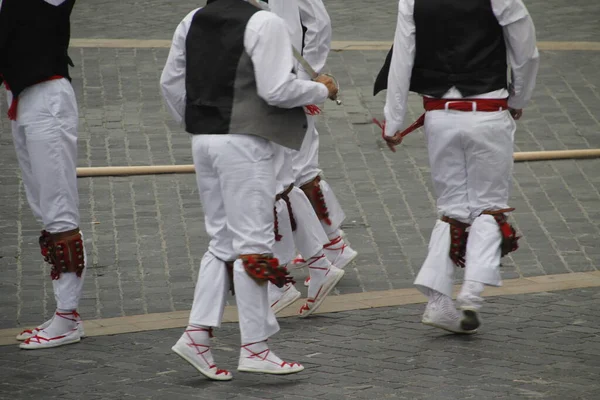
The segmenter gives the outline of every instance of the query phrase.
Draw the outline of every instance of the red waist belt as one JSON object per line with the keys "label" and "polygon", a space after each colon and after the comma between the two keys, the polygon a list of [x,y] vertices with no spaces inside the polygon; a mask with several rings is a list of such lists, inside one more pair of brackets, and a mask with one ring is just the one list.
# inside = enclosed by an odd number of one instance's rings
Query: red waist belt
{"label": "red waist belt", "polygon": [[[19,100],[19,97],[13,95],[11,103],[7,113],[9,119],[14,121],[17,117],[17,112]],[[48,78],[38,82],[35,84],[49,81],[56,80],[64,78],[63,76],[55,75]],[[4,81],[4,84],[6,88],[6,90],[11,91],[8,82]]]}
{"label": "red waist belt", "polygon": [[[508,99],[439,99],[427,97],[423,97],[423,103],[425,111],[444,110],[469,111],[486,112],[491,112],[500,111],[508,109]],[[402,138],[425,124],[425,112],[411,125],[401,133]],[[374,119],[374,122],[381,127],[385,128],[386,127]],[[385,129],[383,134],[385,136]]]}

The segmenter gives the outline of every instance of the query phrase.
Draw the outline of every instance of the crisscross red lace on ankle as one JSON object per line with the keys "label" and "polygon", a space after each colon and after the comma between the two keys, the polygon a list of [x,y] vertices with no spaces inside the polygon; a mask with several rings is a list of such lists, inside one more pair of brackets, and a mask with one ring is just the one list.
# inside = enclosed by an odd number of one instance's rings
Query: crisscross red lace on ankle
{"label": "crisscross red lace on ankle", "polygon": [[342,247],[332,247],[338,244],[343,240],[341,236],[338,236],[330,241],[329,243],[324,246],[325,249],[330,250],[341,250],[341,253],[343,253],[345,249],[345,248],[349,246],[344,242],[341,246]]}
{"label": "crisscross red lace on ankle", "polygon": [[309,269],[327,270],[330,268],[328,267],[317,267],[313,266],[313,264],[322,259],[326,257],[323,253],[321,256],[315,256],[310,258],[308,264]]}
{"label": "crisscross red lace on ankle", "polygon": [[276,365],[284,367],[283,366],[283,365],[268,359],[268,357],[270,353],[270,349],[268,348],[264,350],[257,353],[256,353],[248,348],[248,346],[251,346],[259,342],[254,342],[256,343],[252,343],[241,346],[244,350],[248,351],[251,354],[247,358],[251,359],[256,358],[260,359],[262,361],[266,361]]}
{"label": "crisscross red lace on ankle", "polygon": [[[204,355],[205,354],[210,351],[210,346],[194,342],[192,335],[188,332],[208,332],[209,338],[213,338],[212,328],[207,329],[201,328],[195,329],[189,329],[184,332],[188,336],[189,342],[185,344],[190,347],[194,347],[197,355],[201,357],[209,369],[216,368],[216,364],[211,364]],[[223,373],[228,373],[228,370],[221,370],[217,369],[217,376],[220,372]]]}
{"label": "crisscross red lace on ankle", "polygon": [[[56,316],[69,320],[73,322],[78,322],[78,318],[80,318],[80,315],[74,310],[75,311],[64,313],[62,313],[57,311],[55,314]],[[74,317],[72,318],[68,317],[70,316]]]}

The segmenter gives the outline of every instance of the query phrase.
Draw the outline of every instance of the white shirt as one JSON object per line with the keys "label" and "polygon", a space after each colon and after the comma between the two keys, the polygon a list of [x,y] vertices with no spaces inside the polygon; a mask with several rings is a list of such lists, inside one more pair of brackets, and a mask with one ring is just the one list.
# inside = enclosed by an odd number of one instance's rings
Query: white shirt
{"label": "white shirt", "polygon": [[[324,68],[330,51],[332,31],[330,18],[322,1],[320,0],[269,0],[269,6],[270,10],[282,18],[286,23],[294,47],[300,52],[311,67],[319,74]],[[302,79],[310,80],[312,78],[298,62],[297,64],[298,76]],[[307,30],[303,41],[302,24]]]}
{"label": "white shirt", "polygon": [[[304,47],[302,51],[303,56],[310,66],[318,73],[324,69],[331,46],[332,31],[331,22],[329,15],[322,0],[297,0],[298,5],[300,12],[300,18],[303,24],[307,29],[304,40]],[[301,68],[299,74],[304,78],[308,79],[308,73]]]}
{"label": "white shirt", "polygon": [[[284,21],[273,13],[266,11],[258,11],[250,19],[247,24],[244,36],[244,44],[245,50],[253,62],[258,95],[270,105],[282,108],[291,108],[324,102],[328,96],[328,91],[325,85],[315,82],[300,80],[291,72],[294,66],[294,61],[291,42]],[[184,122],[186,99],[185,77],[186,73],[186,39],[193,17],[199,8],[187,15],[176,29],[167,61],[161,76],[160,83],[163,96],[170,112],[180,125]],[[213,79],[208,76],[204,79]]]}
{"label": "white shirt", "polygon": [[[509,107],[516,109],[524,108],[531,98],[535,85],[535,81],[539,64],[539,55],[536,43],[535,27],[522,0],[491,0],[493,11],[499,23],[502,27],[506,45],[508,60],[511,67],[511,74],[512,80],[509,91],[502,89],[470,98],[508,98]],[[388,80],[388,87],[384,111],[386,123],[385,135],[391,137],[402,128],[404,120],[412,70],[416,51],[415,38],[415,24],[413,16],[415,0],[400,0],[397,24],[395,36],[393,53]],[[462,98],[461,94],[454,86],[442,97],[447,98]]]}
{"label": "white shirt", "polygon": [[300,52],[302,48],[302,27],[300,17],[300,11],[296,0],[270,0],[268,4],[270,10],[285,21],[291,40],[292,45]]}

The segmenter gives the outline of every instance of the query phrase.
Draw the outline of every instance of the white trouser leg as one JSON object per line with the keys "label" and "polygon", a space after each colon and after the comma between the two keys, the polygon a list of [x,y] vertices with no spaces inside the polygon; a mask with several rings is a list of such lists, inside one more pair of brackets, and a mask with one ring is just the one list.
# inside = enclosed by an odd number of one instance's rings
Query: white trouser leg
{"label": "white trouser leg", "polygon": [[293,152],[293,169],[296,185],[299,187],[312,180],[322,172],[319,168],[318,156],[319,152],[319,135],[315,125],[315,118],[311,116],[307,116],[308,128],[300,150],[296,152]]}
{"label": "white trouser leg", "polygon": [[218,170],[214,167],[210,152],[210,137],[203,135],[194,135],[192,139],[192,151],[196,174],[196,180],[199,191],[200,198],[205,216],[205,228],[210,238],[208,249],[217,258],[224,261],[234,261],[238,255],[234,252],[232,240],[232,235],[228,228],[228,220],[225,207],[224,196],[221,186],[221,179],[219,175]]}
{"label": "white trouser leg", "polygon": [[234,282],[236,290],[236,302],[238,310],[242,344],[254,343],[266,340],[279,331],[279,326],[275,316],[271,309],[268,297],[268,287],[267,282],[263,282],[259,283],[248,275],[241,260],[237,260],[234,265]]}
{"label": "white trouser leg", "polygon": [[210,251],[205,253],[201,262],[197,283],[195,289],[194,298],[189,320],[189,325],[193,325],[209,327],[220,327],[223,315],[229,283],[229,278],[225,264],[225,262],[217,258]]}
{"label": "white trouser leg", "polygon": [[502,237],[497,223],[493,217],[489,215],[483,215],[475,219],[471,227],[467,244],[465,274],[465,281],[470,280],[493,286],[501,286],[502,282],[499,269],[501,254],[501,245]]}
{"label": "white trouser leg", "polygon": [[232,245],[232,237],[227,227],[227,218],[218,171],[214,168],[210,152],[210,136],[197,135],[192,138],[192,151],[196,174],[196,179],[201,201],[205,216],[205,224],[206,230],[210,237],[209,250],[204,254],[201,263],[194,295],[193,305],[190,314],[189,324],[208,327],[219,327],[222,319],[229,282],[225,261],[232,261],[237,258]]}
{"label": "white trouser leg", "polygon": [[501,251],[500,247],[502,238],[498,225],[492,216],[479,214],[486,210],[496,210],[508,208],[513,164],[513,143],[516,124],[507,110],[502,112],[478,113],[470,118],[470,128],[464,139],[466,152],[468,190],[471,216],[473,220],[467,245],[465,280],[474,281],[494,286],[500,286],[502,282],[499,270]]}
{"label": "white trouser leg", "polygon": [[[274,241],[273,252],[274,256],[279,260],[281,265],[287,265],[295,256],[294,252],[296,247],[292,230],[288,209],[285,200],[281,199],[275,203],[275,210],[277,218],[278,233],[281,239]],[[296,214],[296,209],[293,210],[295,217],[300,218]]]}
{"label": "white trouser leg", "polygon": [[273,162],[276,180],[276,192],[277,194],[281,193],[294,183],[293,158],[294,151],[277,144],[271,143],[273,150]]}
{"label": "white trouser leg", "polygon": [[[461,139],[461,125],[455,121],[460,115],[458,111],[433,111],[426,114],[425,131],[428,142],[428,149],[432,179],[437,198],[438,216],[447,216],[469,224],[470,215],[468,203],[467,188],[467,173]],[[428,255],[414,283],[424,294],[428,294],[428,288],[448,296],[452,295],[453,278],[456,267],[449,256],[450,244],[450,225],[438,219],[435,225],[429,243]]]}
{"label": "white trouser leg", "polygon": [[292,205],[293,211],[296,217],[297,227],[294,236],[296,246],[303,258],[308,259],[323,250],[323,246],[328,243],[328,239],[314,210],[309,200],[301,189],[294,187],[289,194],[289,198]]}
{"label": "white trouser leg", "polygon": [[[43,222],[42,212],[40,206],[39,188],[36,179],[34,178],[28,153],[26,136],[24,130],[20,128],[17,122],[12,121],[12,135],[17,157],[21,171],[21,175],[28,203],[34,216],[41,226]],[[9,91],[9,105],[12,98]]]}
{"label": "white trouser leg", "polygon": [[[274,217],[273,212],[275,188],[275,177],[273,165],[273,150],[269,141],[249,135],[230,135],[213,135],[208,139],[210,154],[215,168],[219,173],[219,179],[227,217],[227,226],[232,235],[234,252],[239,255],[252,254],[273,254],[274,241]],[[246,273],[241,260],[236,260],[234,268],[234,280],[236,291],[236,302],[238,307],[242,344],[265,340],[278,331],[279,327],[269,303],[266,282],[258,283]]]}
{"label": "white trouser leg", "polygon": [[512,181],[514,134],[517,126],[507,110],[501,112],[477,113],[469,118],[470,129],[464,136],[466,165],[467,169],[467,184],[469,203],[472,219],[476,219],[484,210],[495,210],[508,208],[508,203]]}
{"label": "white trouser leg", "polygon": [[432,111],[426,113],[425,127],[433,186],[437,197],[438,217],[445,216],[470,224],[469,198],[467,192],[467,166],[465,160],[465,152],[462,141],[466,112],[452,111]]}
{"label": "white trouser leg", "polygon": [[328,211],[331,225],[321,221],[323,228],[330,239],[339,236],[339,229],[346,217],[346,216],[338,200],[329,184],[325,181],[321,179],[320,184],[321,190],[323,194]]}
{"label": "white trouser leg", "polygon": [[452,296],[455,269],[456,267],[449,256],[450,244],[450,226],[448,223],[438,220],[435,225],[430,240],[428,253],[427,257],[420,270],[414,283],[418,289],[426,295],[428,295],[428,289],[434,290],[447,296]]}
{"label": "white trouser leg", "polygon": [[[78,110],[74,93],[70,84],[65,78],[35,85],[22,92],[19,99],[17,121],[13,123],[13,136],[29,204],[36,218],[41,221],[48,232],[57,233],[76,229],[79,225],[79,202],[76,177]],[[81,295],[86,267],[81,276],[77,277],[75,273],[62,273],[59,279],[52,282],[58,310],[73,310],[77,308]]]}
{"label": "white trouser leg", "polygon": [[[31,174],[27,171],[23,174],[23,178],[35,180],[31,185],[27,181],[27,186],[36,185],[39,198],[39,210],[46,230],[51,233],[63,232],[77,228],[79,223],[77,179],[76,175],[78,111],[73,89],[67,80],[61,79],[35,85],[21,92],[17,118],[18,134],[24,133]],[[31,201],[35,214],[38,203]],[[26,166],[28,161],[24,160],[20,164]],[[30,195],[36,190],[28,189]]]}
{"label": "white trouser leg", "polygon": [[[295,243],[286,202],[282,198],[276,202],[275,208],[277,217],[278,233],[280,236],[280,240],[275,241],[273,249],[274,256],[278,259],[281,265],[287,265],[294,257]],[[270,282],[268,284],[268,290],[269,304],[272,304],[281,297],[288,287],[284,286],[280,288]]]}

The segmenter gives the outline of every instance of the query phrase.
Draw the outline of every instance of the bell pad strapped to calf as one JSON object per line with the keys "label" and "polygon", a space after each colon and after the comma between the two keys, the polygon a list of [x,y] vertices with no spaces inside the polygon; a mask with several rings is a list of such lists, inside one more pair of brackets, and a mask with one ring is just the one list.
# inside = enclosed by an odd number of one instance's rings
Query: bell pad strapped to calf
{"label": "bell pad strapped to calf", "polygon": [[265,281],[269,281],[280,288],[289,283],[295,284],[295,282],[285,266],[280,265],[278,259],[270,255],[251,254],[239,256],[242,260],[246,272],[254,279],[260,283]]}
{"label": "bell pad strapped to calf", "polygon": [[52,266],[51,273],[52,280],[58,280],[61,273],[68,272],[75,272],[79,278],[81,277],[85,264],[85,256],[82,237],[78,228],[69,231],[52,234],[44,230],[41,233],[39,240],[42,255],[44,256],[44,260]]}
{"label": "bell pad strapped to calf", "polygon": [[519,248],[518,241],[521,237],[516,234],[514,227],[507,222],[508,217],[505,213],[514,211],[514,208],[507,208],[509,209],[495,210],[487,210],[482,213],[484,215],[491,215],[495,219],[499,226],[502,235],[501,250],[501,257],[503,257],[510,253],[515,251]]}
{"label": "bell pad strapped to calf", "polygon": [[328,225],[332,225],[331,219],[329,218],[329,214],[322,190],[320,185],[321,179],[318,175],[311,181],[305,184],[300,187],[302,189],[309,200],[319,219],[324,222]]}
{"label": "bell pad strapped to calf", "polygon": [[465,266],[466,248],[468,237],[468,229],[471,224],[464,223],[452,218],[444,216],[440,219],[450,225],[450,233],[451,241],[449,255],[452,261],[459,267],[464,268]]}

